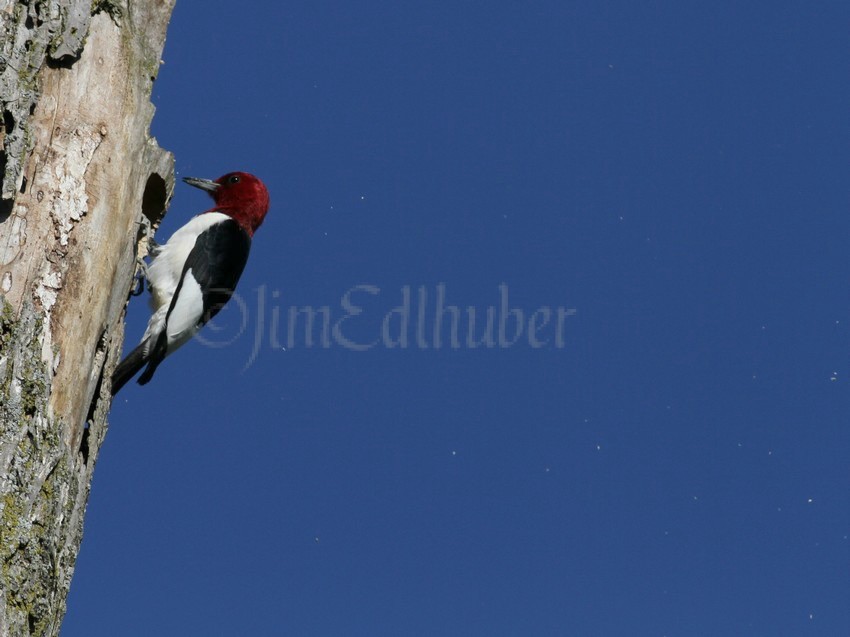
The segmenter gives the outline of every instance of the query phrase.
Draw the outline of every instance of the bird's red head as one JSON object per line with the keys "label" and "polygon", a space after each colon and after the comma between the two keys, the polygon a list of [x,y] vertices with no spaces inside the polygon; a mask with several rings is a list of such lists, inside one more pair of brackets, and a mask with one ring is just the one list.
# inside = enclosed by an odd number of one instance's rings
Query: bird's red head
{"label": "bird's red head", "polygon": [[269,205],[269,194],[267,188],[260,179],[248,173],[242,172],[231,172],[213,181],[204,179],[192,178],[184,178],[185,183],[207,191],[215,201],[215,206],[212,210],[227,214],[239,223],[250,237],[262,223],[268,211]]}

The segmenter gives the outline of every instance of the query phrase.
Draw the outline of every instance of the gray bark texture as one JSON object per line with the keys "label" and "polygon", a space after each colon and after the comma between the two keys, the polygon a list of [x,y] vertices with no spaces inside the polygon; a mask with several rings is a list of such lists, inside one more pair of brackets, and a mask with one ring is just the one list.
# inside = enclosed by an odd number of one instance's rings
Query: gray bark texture
{"label": "gray bark texture", "polygon": [[158,225],[173,191],[173,160],[148,134],[154,110],[150,100],[174,0],[0,0],[0,127],[2,194],[0,201],[0,635],[58,635],[82,534],[83,520],[95,462],[106,432],[110,397],[108,378],[120,355],[123,336],[123,316],[137,257],[146,250],[144,238]]}

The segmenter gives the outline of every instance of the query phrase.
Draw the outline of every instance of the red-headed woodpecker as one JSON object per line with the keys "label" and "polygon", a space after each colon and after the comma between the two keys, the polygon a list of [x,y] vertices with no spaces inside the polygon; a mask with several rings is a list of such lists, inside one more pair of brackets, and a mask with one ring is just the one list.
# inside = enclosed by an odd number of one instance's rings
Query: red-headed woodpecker
{"label": "red-headed woodpecker", "polygon": [[147,365],[138,382],[143,385],[150,381],[159,364],[169,355],[194,336],[230,299],[247,261],[253,235],[264,219],[269,207],[269,194],[264,184],[255,176],[242,172],[232,172],[214,181],[184,177],[184,182],[208,192],[216,202],[213,208],[193,218],[173,234],[166,244],[155,248],[147,274],[152,293],[151,308],[153,312],[141,342],[118,366],[112,376],[112,395],[116,394],[134,375]]}

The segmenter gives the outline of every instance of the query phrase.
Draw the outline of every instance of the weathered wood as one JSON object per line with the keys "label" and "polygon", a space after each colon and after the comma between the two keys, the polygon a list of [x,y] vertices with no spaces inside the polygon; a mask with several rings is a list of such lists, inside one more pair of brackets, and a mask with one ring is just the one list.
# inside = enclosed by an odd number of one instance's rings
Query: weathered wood
{"label": "weathered wood", "polygon": [[173,190],[173,160],[148,134],[153,111],[150,97],[174,0],[0,0],[0,106],[3,110],[2,199],[0,203],[0,635],[57,635],[82,534],[83,520],[94,464],[106,430],[110,398],[105,379],[119,356],[123,337],[123,317],[137,250],[144,250],[143,232],[158,224]]}

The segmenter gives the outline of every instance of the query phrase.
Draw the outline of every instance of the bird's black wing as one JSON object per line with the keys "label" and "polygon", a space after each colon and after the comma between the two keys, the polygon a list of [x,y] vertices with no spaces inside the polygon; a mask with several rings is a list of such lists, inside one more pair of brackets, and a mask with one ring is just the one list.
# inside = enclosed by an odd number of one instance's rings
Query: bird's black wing
{"label": "bird's black wing", "polygon": [[189,271],[202,290],[204,309],[200,324],[203,325],[218,313],[231,297],[247,262],[252,240],[236,221],[229,219],[212,226],[198,236],[194,247],[188,257],[170,308],[166,320],[167,325],[173,311],[182,286]]}

